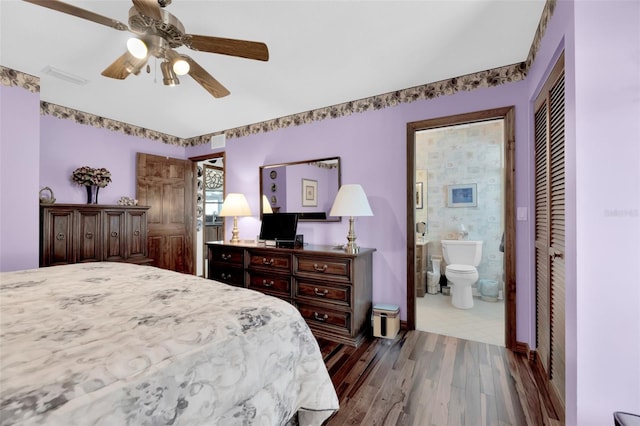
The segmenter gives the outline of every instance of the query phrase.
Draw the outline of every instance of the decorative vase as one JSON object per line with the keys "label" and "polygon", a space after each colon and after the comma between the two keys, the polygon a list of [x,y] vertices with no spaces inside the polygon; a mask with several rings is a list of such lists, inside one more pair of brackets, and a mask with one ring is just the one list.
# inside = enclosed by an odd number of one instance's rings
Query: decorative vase
{"label": "decorative vase", "polygon": [[92,186],[86,185],[88,186],[85,186],[87,194],[87,204],[98,204],[98,196],[99,188],[101,187],[94,185],[90,185]]}

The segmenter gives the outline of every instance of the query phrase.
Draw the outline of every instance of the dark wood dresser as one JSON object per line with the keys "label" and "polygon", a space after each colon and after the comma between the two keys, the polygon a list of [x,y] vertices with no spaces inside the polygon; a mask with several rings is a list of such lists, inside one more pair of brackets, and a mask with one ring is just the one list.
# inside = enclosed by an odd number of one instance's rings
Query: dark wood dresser
{"label": "dark wood dresser", "polygon": [[130,263],[145,264],[152,262],[148,255],[147,228],[147,206],[127,206],[84,204],[55,204],[40,206],[40,267],[82,262],[103,261],[118,261]]}
{"label": "dark wood dresser", "polygon": [[372,299],[372,256],[375,249],[363,248],[356,254],[349,254],[340,249],[335,249],[330,246],[306,245],[302,248],[278,248],[255,244],[227,244],[220,242],[208,242],[208,278],[232,285],[253,289],[282,299],[296,306],[316,336],[341,343],[358,346],[369,331]]}

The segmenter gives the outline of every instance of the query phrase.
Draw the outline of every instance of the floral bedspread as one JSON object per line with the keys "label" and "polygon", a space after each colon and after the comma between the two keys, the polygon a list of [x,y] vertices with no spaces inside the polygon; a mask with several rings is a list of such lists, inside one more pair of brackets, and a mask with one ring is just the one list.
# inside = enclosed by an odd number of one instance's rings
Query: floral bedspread
{"label": "floral bedspread", "polygon": [[118,263],[103,262],[58,266],[0,274],[0,425],[93,425],[283,425],[297,413],[300,425],[320,425],[338,406],[338,400],[315,339],[295,307],[281,300],[221,283],[152,267]]}

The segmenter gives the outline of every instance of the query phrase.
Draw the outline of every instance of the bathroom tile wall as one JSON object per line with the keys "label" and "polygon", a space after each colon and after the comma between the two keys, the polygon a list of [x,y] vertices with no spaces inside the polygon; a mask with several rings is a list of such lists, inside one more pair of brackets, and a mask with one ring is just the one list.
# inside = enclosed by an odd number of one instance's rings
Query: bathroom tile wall
{"label": "bathroom tile wall", "polygon": [[[441,239],[458,239],[458,231],[461,223],[468,230],[468,240],[480,240],[484,242],[482,260],[478,268],[480,279],[490,279],[501,283],[503,272],[503,254],[499,249],[504,228],[504,177],[503,120],[496,120],[417,132],[416,138],[416,182],[423,182],[424,194],[424,207],[416,210],[416,220],[428,223],[429,254],[442,256]],[[477,207],[447,207],[448,186],[457,184],[477,184]]]}

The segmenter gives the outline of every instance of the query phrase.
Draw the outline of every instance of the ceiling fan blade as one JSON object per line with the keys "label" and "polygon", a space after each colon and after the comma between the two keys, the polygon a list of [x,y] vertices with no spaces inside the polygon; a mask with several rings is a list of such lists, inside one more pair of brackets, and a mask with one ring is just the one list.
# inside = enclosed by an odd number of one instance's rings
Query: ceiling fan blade
{"label": "ceiling fan blade", "polygon": [[134,6],[138,12],[148,17],[161,21],[162,17],[159,4],[157,0],[132,0]]}
{"label": "ceiling fan blade", "polygon": [[264,61],[268,61],[269,57],[268,48],[265,43],[216,37],[197,35],[185,34],[183,37],[183,43],[188,47],[194,50],[203,51]]}
{"label": "ceiling fan blade", "polygon": [[213,96],[216,98],[224,97],[230,94],[229,90],[227,89],[203,68],[191,58],[185,55],[181,55],[189,64],[190,68],[188,74],[195,80],[206,90]]}
{"label": "ceiling fan blade", "polygon": [[106,77],[123,80],[131,74],[138,74],[146,62],[147,58],[140,59],[136,58],[127,51],[106,68],[101,74]]}
{"label": "ceiling fan blade", "polygon": [[118,30],[125,31],[130,29],[124,23],[75,6],[58,0],[23,0],[26,2],[78,17],[84,19],[110,27]]}

